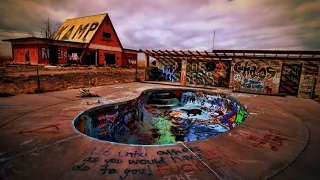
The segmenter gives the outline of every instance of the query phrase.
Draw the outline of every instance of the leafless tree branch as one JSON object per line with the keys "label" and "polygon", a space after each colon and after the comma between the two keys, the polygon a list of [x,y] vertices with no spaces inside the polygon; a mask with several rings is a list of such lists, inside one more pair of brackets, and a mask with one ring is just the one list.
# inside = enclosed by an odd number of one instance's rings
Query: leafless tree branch
{"label": "leafless tree branch", "polygon": [[50,19],[49,18],[46,20],[44,20],[40,22],[40,37],[44,38],[45,43],[50,46],[51,45],[53,45],[55,41],[54,38],[55,35],[58,29],[58,28],[55,27]]}
{"label": "leafless tree branch", "polygon": [[32,31],[30,32],[28,32],[28,37],[36,37],[34,32]]}

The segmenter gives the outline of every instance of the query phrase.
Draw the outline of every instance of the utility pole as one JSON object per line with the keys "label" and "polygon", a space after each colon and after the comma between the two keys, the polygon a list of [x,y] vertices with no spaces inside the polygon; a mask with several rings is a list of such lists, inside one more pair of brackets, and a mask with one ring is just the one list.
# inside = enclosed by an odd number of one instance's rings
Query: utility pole
{"label": "utility pole", "polygon": [[215,32],[214,30],[213,38],[213,42],[212,51],[214,51],[214,44],[215,36]]}

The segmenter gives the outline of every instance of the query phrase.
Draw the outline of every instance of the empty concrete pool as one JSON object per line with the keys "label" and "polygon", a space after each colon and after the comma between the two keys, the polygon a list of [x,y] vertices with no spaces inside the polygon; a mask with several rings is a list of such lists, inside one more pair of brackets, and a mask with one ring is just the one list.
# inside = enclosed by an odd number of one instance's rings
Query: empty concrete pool
{"label": "empty concrete pool", "polygon": [[[8,102],[22,102],[28,105],[23,107],[9,108],[2,112],[3,121],[0,136],[1,140],[0,165],[0,179],[123,179],[127,180],[144,179],[196,179],[200,180],[243,179],[268,179],[281,172],[286,172],[290,164],[295,160],[300,161],[298,157],[308,144],[309,136],[308,128],[292,112],[310,113],[317,117],[318,113],[311,113],[319,109],[319,104],[306,105],[312,102],[290,97],[263,96],[233,93],[218,89],[209,91],[201,89],[143,83],[129,83],[118,85],[91,88],[101,97],[87,98],[77,98],[69,99],[71,94],[75,96],[78,90],[71,90],[32,95],[10,97]],[[301,106],[309,107],[304,111],[300,111]],[[289,107],[296,107],[288,112]],[[22,116],[22,112],[29,112]]]}
{"label": "empty concrete pool", "polygon": [[86,111],[80,114],[74,121],[75,128],[80,132],[90,137],[101,140],[112,142],[129,144],[146,145],[173,144],[179,141],[186,142],[200,140],[223,133],[235,127],[243,122],[247,116],[247,110],[241,103],[231,96],[204,91],[168,89],[155,89],[144,91],[139,97],[133,100],[115,104],[102,105]]}

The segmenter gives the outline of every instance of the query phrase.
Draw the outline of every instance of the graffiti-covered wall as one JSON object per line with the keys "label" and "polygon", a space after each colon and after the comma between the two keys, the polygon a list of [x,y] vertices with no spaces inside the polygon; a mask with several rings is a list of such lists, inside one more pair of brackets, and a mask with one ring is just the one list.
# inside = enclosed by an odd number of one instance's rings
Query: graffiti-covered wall
{"label": "graffiti-covered wall", "polygon": [[298,93],[298,97],[307,98],[312,98],[313,93],[315,96],[317,92],[317,90],[315,86],[317,86],[317,79],[319,68],[320,66],[318,62],[304,62],[303,64],[302,71],[300,79],[299,89]]}
{"label": "graffiti-covered wall", "polygon": [[189,61],[187,65],[187,83],[192,84],[207,86],[220,86],[227,87],[229,86],[229,82],[230,66],[231,62],[229,61],[222,61],[200,62],[191,62]]}
{"label": "graffiti-covered wall", "polygon": [[150,81],[161,81],[176,82],[180,82],[181,72],[181,62],[172,61],[168,60],[158,60],[157,67],[152,67],[148,68],[147,74],[149,82]]}
{"label": "graffiti-covered wall", "polygon": [[262,93],[270,94],[274,94],[278,93],[282,62],[278,60],[255,60],[239,59],[235,59],[232,63],[230,81],[230,87],[236,90],[240,90],[244,91]]}
{"label": "graffiti-covered wall", "polygon": [[[39,52],[39,64],[47,64],[49,63],[50,55],[49,49],[47,45],[41,45],[38,50]],[[58,46],[57,49],[57,54],[56,56],[58,60],[57,64],[67,64],[68,62],[68,57],[67,50],[68,52],[68,47],[64,46]]]}
{"label": "graffiti-covered wall", "polygon": [[[231,61],[226,61],[196,62],[188,61],[186,68],[186,83],[195,85],[206,86],[217,86],[228,87],[229,83],[230,69]],[[157,68],[149,68],[148,72],[149,80],[152,81],[161,81],[180,82],[181,72],[181,62],[171,62],[163,60],[160,60]]]}

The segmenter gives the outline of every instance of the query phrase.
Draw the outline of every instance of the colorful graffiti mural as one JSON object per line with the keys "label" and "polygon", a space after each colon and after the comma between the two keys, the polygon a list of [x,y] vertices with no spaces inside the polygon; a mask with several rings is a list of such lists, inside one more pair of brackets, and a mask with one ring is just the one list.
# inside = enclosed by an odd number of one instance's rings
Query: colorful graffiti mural
{"label": "colorful graffiti mural", "polygon": [[162,71],[162,75],[161,73],[160,79],[162,79],[164,81],[171,81],[173,82],[178,80],[175,74],[175,68],[171,66],[165,66],[167,65],[163,66]]}
{"label": "colorful graffiti mural", "polygon": [[159,68],[148,68],[148,81],[160,81],[181,82],[183,85],[187,83],[192,84],[203,86],[216,86],[229,87],[230,66],[231,62],[229,61],[202,62],[189,62],[188,63],[186,59],[183,66],[181,62],[174,62],[162,60],[159,60]]}
{"label": "colorful graffiti mural", "polygon": [[229,98],[224,95],[212,94],[207,92],[172,90],[155,90],[151,91],[147,91],[137,99],[116,106],[102,107],[96,110],[90,112],[86,112],[75,121],[75,127],[81,132],[91,137],[102,140],[120,143],[149,145],[152,144],[171,144],[180,141],[193,141],[203,139],[220,134],[234,128],[237,124],[241,124],[247,116],[247,111],[238,101],[234,101],[235,98]]}
{"label": "colorful graffiti mural", "polygon": [[178,82],[180,81],[180,77],[181,71],[178,71],[176,66],[165,65],[161,65],[161,67],[153,67],[148,69],[148,80],[151,81],[165,81],[174,82]]}
{"label": "colorful graffiti mural", "polygon": [[200,85],[209,86],[221,86],[228,87],[229,83],[230,63],[229,61],[212,61],[210,62],[189,62],[187,66],[187,83]]}
{"label": "colorful graffiti mural", "polygon": [[277,60],[255,60],[235,59],[232,64],[230,82],[230,86],[236,90],[240,90],[260,93],[273,94],[278,93],[280,77],[281,75],[281,68],[282,62]]}

